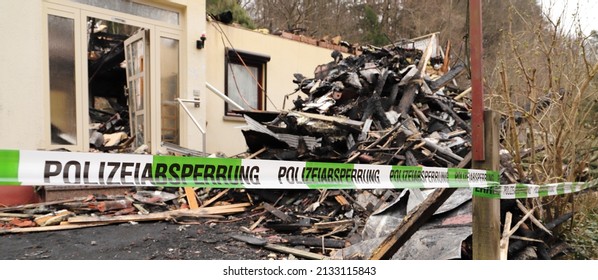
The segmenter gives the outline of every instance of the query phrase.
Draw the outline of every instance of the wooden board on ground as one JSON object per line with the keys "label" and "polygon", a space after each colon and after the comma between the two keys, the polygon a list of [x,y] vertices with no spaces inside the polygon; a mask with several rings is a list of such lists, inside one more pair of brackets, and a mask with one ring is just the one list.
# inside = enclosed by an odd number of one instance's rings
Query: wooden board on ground
{"label": "wooden board on ground", "polygon": [[43,232],[51,231],[55,231],[75,229],[91,227],[107,225],[111,223],[86,223],[84,224],[64,224],[51,226],[37,227],[20,228],[16,228],[5,230],[0,230],[0,234],[19,233]]}
{"label": "wooden board on ground", "polygon": [[190,187],[184,187],[184,189],[186,196],[187,201],[190,209],[195,209],[199,208],[199,205],[196,196],[194,188]]}
{"label": "wooden board on ground", "polygon": [[139,215],[107,216],[79,216],[68,218],[68,223],[81,223],[100,222],[119,223],[136,221],[135,222],[155,221],[173,219],[173,218],[182,217],[211,218],[224,218],[218,214],[231,214],[245,211],[246,207],[250,205],[249,203],[238,203],[240,204],[235,204],[194,209],[185,209],[168,211],[164,212],[152,213],[145,215]]}

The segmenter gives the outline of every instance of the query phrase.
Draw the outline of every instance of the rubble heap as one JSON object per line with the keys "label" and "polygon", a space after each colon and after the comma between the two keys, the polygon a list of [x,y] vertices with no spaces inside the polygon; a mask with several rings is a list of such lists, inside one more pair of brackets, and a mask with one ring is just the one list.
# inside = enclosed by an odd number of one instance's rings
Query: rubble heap
{"label": "rubble heap", "polygon": [[243,131],[250,153],[264,148],[268,149],[258,157],[266,159],[353,162],[372,164],[420,165],[449,167],[458,165],[470,151],[470,105],[460,101],[462,91],[451,82],[464,71],[464,65],[458,64],[448,70],[448,61],[441,56],[433,56],[434,39],[424,51],[404,44],[396,44],[385,47],[365,47],[361,55],[344,57],[342,53],[335,51],[331,54],[335,61],[317,67],[313,78],[308,78],[301,74],[295,74],[294,83],[298,85],[297,91],[307,95],[296,98],[293,110],[282,112],[271,119],[256,121],[258,113],[244,112],[249,128]]}

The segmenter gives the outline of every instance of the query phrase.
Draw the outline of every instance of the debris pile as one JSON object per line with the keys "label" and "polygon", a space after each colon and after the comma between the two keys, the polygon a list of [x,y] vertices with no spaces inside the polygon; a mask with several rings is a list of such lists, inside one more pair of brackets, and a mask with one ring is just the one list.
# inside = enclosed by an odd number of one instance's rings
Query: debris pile
{"label": "debris pile", "polygon": [[[224,219],[224,215],[228,215],[245,212],[250,204],[245,202],[239,203],[222,202],[216,205],[209,205],[214,201],[194,206],[190,205],[196,195],[209,196],[208,191],[202,190],[196,194],[192,189],[193,197],[187,196],[183,190],[170,190],[132,190],[122,195],[106,195],[98,194],[75,198],[9,207],[0,208],[0,234],[13,233],[50,231],[79,228],[117,223],[128,223],[169,220],[189,218]],[[193,201],[197,204],[197,200]]]}
{"label": "debris pile", "polygon": [[296,98],[293,110],[280,113],[269,120],[258,122],[259,113],[243,111],[249,128],[243,131],[250,153],[267,148],[259,157],[265,159],[353,162],[372,164],[390,164],[452,167],[462,162],[470,150],[470,105],[461,101],[463,90],[450,83],[465,70],[459,63],[444,73],[443,69],[449,62],[437,54],[434,35],[425,51],[401,43],[381,48],[375,47],[364,48],[361,55],[344,58],[342,53],[333,50],[334,61],[317,67],[314,79],[297,73],[293,82],[298,85],[298,90],[308,96]]}
{"label": "debris pile", "polygon": [[[449,60],[442,55],[434,34],[419,42],[401,43],[383,47],[364,47],[359,55],[344,57],[340,51],[332,51],[333,62],[316,67],[313,79],[297,73],[292,81],[298,86],[296,91],[304,94],[293,101],[294,109],[278,113],[270,113],[242,111],[247,123],[243,133],[252,157],[267,159],[395,165],[448,167],[464,167],[469,164],[471,147],[470,106],[463,98],[472,90],[459,88],[454,80],[466,69],[460,64],[449,67]],[[298,209],[285,203],[288,213],[271,212],[276,220],[265,225],[277,231],[286,230],[303,234],[314,232],[314,226],[324,222],[335,226],[331,235],[346,240],[348,245],[329,254],[334,259],[361,259],[370,257],[372,251],[401,221],[414,207],[422,202],[433,191],[416,189],[400,192],[389,190],[373,190],[321,191],[319,199]],[[471,258],[471,248],[465,242],[471,235],[471,189],[457,190],[425,224],[415,237],[410,239],[393,258],[400,259]],[[305,213],[309,210],[325,211],[324,202],[337,209],[316,216],[326,218],[313,220],[313,214],[308,218],[298,219],[297,211]],[[334,193],[335,201],[322,200],[321,195],[330,195]],[[324,232],[319,232],[320,236],[331,236]],[[445,239],[439,232],[449,233]]]}

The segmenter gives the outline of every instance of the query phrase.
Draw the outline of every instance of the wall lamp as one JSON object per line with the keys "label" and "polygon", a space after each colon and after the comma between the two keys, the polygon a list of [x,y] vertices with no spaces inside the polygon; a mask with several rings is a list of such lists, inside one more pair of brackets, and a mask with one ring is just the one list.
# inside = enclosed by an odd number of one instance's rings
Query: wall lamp
{"label": "wall lamp", "polygon": [[206,35],[204,34],[202,34],[199,41],[198,39],[196,42],[196,48],[199,49],[203,49],[205,45],[206,37]]}

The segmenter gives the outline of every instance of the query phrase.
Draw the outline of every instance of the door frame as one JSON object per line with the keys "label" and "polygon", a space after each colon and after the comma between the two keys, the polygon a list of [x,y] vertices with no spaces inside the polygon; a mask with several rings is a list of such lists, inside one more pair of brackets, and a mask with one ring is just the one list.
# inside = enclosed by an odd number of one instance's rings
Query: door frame
{"label": "door frame", "polygon": [[[89,99],[87,54],[87,21],[89,17],[118,22],[124,24],[136,26],[147,30],[149,39],[149,50],[150,54],[148,63],[149,73],[148,72],[145,92],[149,98],[149,111],[148,126],[151,133],[145,136],[150,138],[151,142],[150,151],[157,153],[161,137],[160,80],[159,41],[161,37],[166,37],[179,40],[179,97],[184,89],[184,76],[182,71],[184,64],[184,55],[182,51],[182,40],[184,33],[183,29],[185,18],[182,10],[177,10],[180,16],[179,26],[156,20],[64,0],[47,0],[43,2],[44,29],[45,38],[44,47],[48,50],[48,40],[47,19],[48,15],[67,16],[74,19],[75,31],[75,55],[77,111],[77,145],[56,145],[51,143],[50,134],[50,107],[46,106],[45,118],[47,123],[44,142],[46,147],[50,149],[64,148],[82,151],[89,151]],[[44,73],[45,86],[44,102],[49,105],[49,74],[46,69]],[[160,8],[165,8],[165,6],[150,2],[146,3],[142,3]],[[48,52],[46,51],[44,66],[48,70]],[[183,120],[179,111],[179,127],[183,128]],[[179,132],[179,138],[183,137],[182,128]]]}

